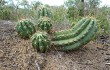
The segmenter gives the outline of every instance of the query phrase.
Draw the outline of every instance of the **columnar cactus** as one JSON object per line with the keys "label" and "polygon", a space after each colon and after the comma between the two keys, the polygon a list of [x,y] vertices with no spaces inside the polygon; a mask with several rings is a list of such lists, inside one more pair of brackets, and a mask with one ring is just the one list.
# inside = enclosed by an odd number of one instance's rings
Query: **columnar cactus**
{"label": "columnar cactus", "polygon": [[52,26],[50,18],[46,17],[43,17],[39,19],[39,22],[38,27],[42,30],[47,32],[51,32],[50,31],[52,28]]}
{"label": "columnar cactus", "polygon": [[[77,36],[85,27],[87,27],[89,21],[90,23],[90,18],[89,20],[88,18],[86,22],[86,18],[84,18],[77,23],[79,24],[77,24],[72,28],[67,31],[68,30],[60,32],[58,32],[54,33],[58,35],[55,35],[56,36],[52,39],[54,40],[65,39],[69,39],[69,38]],[[85,22],[84,23],[84,21],[85,21]],[[60,33],[61,33],[62,34],[60,34]],[[58,34],[58,33],[59,33],[59,34]]]}
{"label": "columnar cactus", "polygon": [[79,22],[79,23],[75,25],[72,29],[64,31],[60,32],[62,31],[58,32],[56,32],[54,38],[53,36],[52,43],[55,45],[57,45],[64,46],[59,49],[61,50],[66,50],[64,51],[76,49],[84,45],[91,40],[91,39],[97,30],[96,23],[97,22],[93,19],[89,18],[84,18],[80,21]]}
{"label": "columnar cactus", "polygon": [[34,24],[29,20],[25,19],[20,21],[19,21],[16,26],[16,30],[19,35],[23,38],[28,38],[34,33],[35,33],[36,30],[35,29]]}
{"label": "columnar cactus", "polygon": [[43,6],[39,8],[38,13],[38,18],[43,17],[47,17],[51,18],[52,16],[52,12],[47,8]]}
{"label": "columnar cactus", "polygon": [[74,31],[78,28],[85,22],[86,18],[81,19],[74,27],[70,28],[72,29],[58,31],[53,34],[59,36],[60,35],[72,33]]}
{"label": "columnar cactus", "polygon": [[35,33],[32,37],[32,45],[37,51],[44,52],[48,50],[50,43],[50,42],[48,38],[46,33],[45,32],[41,32],[39,33]]}

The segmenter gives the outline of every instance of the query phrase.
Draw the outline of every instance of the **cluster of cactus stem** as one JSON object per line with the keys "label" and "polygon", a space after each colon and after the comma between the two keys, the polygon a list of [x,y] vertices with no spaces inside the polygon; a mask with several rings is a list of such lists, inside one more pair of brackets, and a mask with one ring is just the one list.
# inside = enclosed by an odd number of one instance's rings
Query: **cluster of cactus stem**
{"label": "cluster of cactus stem", "polygon": [[42,30],[47,32],[48,34],[50,32],[52,28],[51,19],[52,15],[51,11],[47,8],[43,6],[39,8],[38,12],[38,16],[39,20],[38,27]]}
{"label": "cluster of cactus stem", "polygon": [[52,39],[52,44],[59,46],[63,46],[59,48],[61,49],[59,50],[64,50],[64,51],[76,49],[84,45],[90,41],[93,36],[96,32],[97,31],[96,22],[94,19],[90,18],[84,18],[80,20],[75,26],[68,30],[59,31],[54,33],[54,37]]}
{"label": "cluster of cactus stem", "polygon": [[27,38],[31,37],[31,35],[35,33],[36,29],[35,31],[35,26],[34,25],[31,21],[27,19],[22,19],[24,20],[19,21],[16,26],[16,30],[19,36],[23,38]]}
{"label": "cluster of cactus stem", "polygon": [[34,48],[35,49],[38,51],[42,52],[46,52],[48,50],[50,43],[50,42],[46,33],[44,32],[38,32],[40,33],[35,33],[32,37],[32,45]]}
{"label": "cluster of cactus stem", "polygon": [[[96,31],[97,31],[97,27],[95,19],[88,17],[86,17],[82,19],[75,25],[71,28],[67,30],[63,30],[54,32],[52,35],[53,35],[51,39],[51,42],[48,37],[48,32],[51,31],[52,27],[51,20],[51,15],[52,17],[51,11],[44,7],[42,7],[38,10],[38,14],[39,20],[38,27],[44,32],[41,32],[35,33],[36,30],[33,23],[31,21],[24,19],[26,20],[23,20],[19,21],[16,27],[16,30],[19,35],[23,38],[27,38],[31,37],[32,41],[32,45],[34,48],[35,49],[38,51],[43,52],[47,51],[50,45],[52,45],[61,46],[57,48],[60,50],[61,50],[65,51],[77,49],[81,47],[87,43],[92,39],[93,35],[95,35]],[[33,36],[31,35],[34,34]]]}
{"label": "cluster of cactus stem", "polygon": [[[41,28],[39,29],[48,33],[50,32],[52,28],[51,19],[52,15],[51,11],[47,8],[43,6],[41,7],[40,7],[38,11],[38,16],[39,20],[38,27]],[[37,51],[43,52],[47,51],[48,47],[49,49],[50,42],[46,33],[42,32],[38,33],[37,33],[32,36],[32,45],[36,50],[37,48]]]}

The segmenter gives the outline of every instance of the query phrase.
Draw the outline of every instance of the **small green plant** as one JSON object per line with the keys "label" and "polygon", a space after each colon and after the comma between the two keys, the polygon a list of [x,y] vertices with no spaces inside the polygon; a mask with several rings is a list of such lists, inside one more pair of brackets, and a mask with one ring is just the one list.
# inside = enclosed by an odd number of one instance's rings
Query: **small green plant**
{"label": "small green plant", "polygon": [[50,43],[49,39],[48,38],[47,33],[43,32],[38,32],[40,33],[35,33],[32,37],[32,45],[34,48],[35,49],[38,51],[43,52],[43,53],[47,51],[49,47]]}
{"label": "small green plant", "polygon": [[34,32],[35,34],[36,29],[35,31],[35,27],[34,24],[29,20],[25,19],[20,21],[19,21],[16,26],[16,30],[20,37],[21,36],[23,38],[29,38]]}
{"label": "small green plant", "polygon": [[52,28],[52,26],[50,18],[46,17],[43,17],[39,19],[39,22],[38,27],[42,30],[48,32],[50,32]]}
{"label": "small green plant", "polygon": [[0,8],[0,19],[5,20],[7,20],[11,19],[11,10],[4,8]]}

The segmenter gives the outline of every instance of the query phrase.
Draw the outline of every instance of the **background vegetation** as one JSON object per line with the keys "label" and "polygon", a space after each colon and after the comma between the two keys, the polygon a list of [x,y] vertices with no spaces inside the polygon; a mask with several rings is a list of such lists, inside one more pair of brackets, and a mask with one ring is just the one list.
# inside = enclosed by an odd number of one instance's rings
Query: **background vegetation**
{"label": "background vegetation", "polygon": [[[110,31],[109,32],[110,28],[110,22],[109,24],[110,18],[110,7],[106,6],[100,6],[101,1],[99,0],[66,0],[64,4],[65,5],[57,6],[50,6],[46,4],[45,6],[46,6],[51,10],[53,14],[53,18],[52,19],[54,24],[60,24],[65,22],[65,20],[69,20],[69,23],[67,24],[70,24],[74,26],[74,24],[76,24],[82,17],[89,16],[96,18],[96,19],[98,23],[97,26],[98,24],[98,31],[96,36],[98,36],[105,35],[103,36],[109,35]],[[36,22],[37,20],[37,11],[39,6],[44,4],[42,4],[42,3],[38,1],[34,2],[33,1],[30,5],[29,2],[26,0],[21,0],[23,1],[16,0],[17,4],[14,4],[13,0],[0,0],[0,19],[3,20],[10,20],[17,21],[17,20],[26,18],[35,19]]]}

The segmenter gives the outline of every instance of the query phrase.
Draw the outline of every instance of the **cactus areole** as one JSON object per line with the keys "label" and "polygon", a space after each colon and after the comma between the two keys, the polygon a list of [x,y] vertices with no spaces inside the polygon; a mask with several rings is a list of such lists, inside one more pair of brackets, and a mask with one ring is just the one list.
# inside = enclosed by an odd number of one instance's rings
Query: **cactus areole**
{"label": "cactus areole", "polygon": [[16,30],[19,36],[21,36],[23,38],[27,38],[31,37],[32,34],[35,33],[36,30],[35,29],[34,24],[30,21],[26,19],[19,21],[16,26]]}

